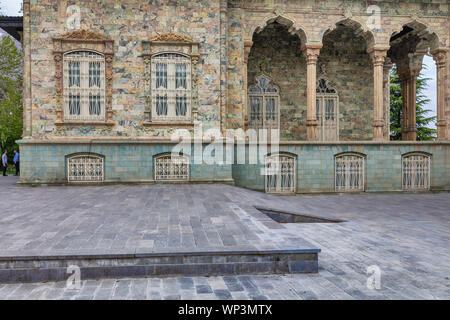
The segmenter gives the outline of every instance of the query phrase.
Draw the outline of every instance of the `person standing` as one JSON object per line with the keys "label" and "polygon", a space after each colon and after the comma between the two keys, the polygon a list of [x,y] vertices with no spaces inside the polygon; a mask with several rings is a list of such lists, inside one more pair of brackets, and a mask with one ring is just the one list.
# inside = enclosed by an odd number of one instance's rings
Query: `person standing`
{"label": "person standing", "polygon": [[14,150],[14,157],[13,161],[15,166],[16,171],[15,176],[19,176],[20,172],[20,156],[19,152],[16,151],[18,150]]}
{"label": "person standing", "polygon": [[5,150],[2,156],[2,164],[3,176],[7,176],[6,173],[8,163],[7,156],[7,151]]}

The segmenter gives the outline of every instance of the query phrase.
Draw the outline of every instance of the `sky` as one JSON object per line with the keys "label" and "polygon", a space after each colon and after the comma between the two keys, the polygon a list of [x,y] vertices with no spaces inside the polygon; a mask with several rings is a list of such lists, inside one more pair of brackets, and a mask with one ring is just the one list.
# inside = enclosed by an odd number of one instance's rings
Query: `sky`
{"label": "sky", "polygon": [[[436,115],[436,66],[434,60],[430,56],[425,56],[423,62],[423,68],[421,74],[427,78],[432,78],[428,82],[428,87],[424,93],[431,101],[425,108],[432,111],[427,115],[431,116]],[[10,16],[18,16],[22,14],[19,11],[21,7],[22,0],[0,0],[0,7],[3,13],[4,14]],[[0,35],[2,30],[0,28]],[[434,123],[431,125],[434,127]]]}

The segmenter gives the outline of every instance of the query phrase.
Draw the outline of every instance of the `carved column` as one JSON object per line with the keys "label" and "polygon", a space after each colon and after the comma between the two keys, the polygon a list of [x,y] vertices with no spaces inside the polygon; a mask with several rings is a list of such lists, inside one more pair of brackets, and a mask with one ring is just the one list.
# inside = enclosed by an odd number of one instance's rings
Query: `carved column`
{"label": "carved column", "polygon": [[402,115],[401,120],[402,140],[408,140],[408,132],[409,124],[407,103],[408,99],[407,98],[409,95],[409,84],[408,78],[409,78],[405,72],[405,74],[401,72],[401,69],[397,69],[399,77],[401,87],[402,105],[402,109],[401,113]]}
{"label": "carved column", "polygon": [[244,100],[243,117],[244,121],[243,125],[245,131],[246,130],[248,126],[248,64],[249,54],[250,54],[253,43],[252,41],[245,41],[244,44],[244,55],[243,76],[243,88]]}
{"label": "carved column", "polygon": [[56,117],[55,124],[61,124],[63,121],[63,109],[62,111],[63,101],[63,60],[62,53],[58,52],[54,52],[55,68],[55,85],[57,105],[56,112]]}
{"label": "carved column", "polygon": [[437,130],[437,140],[450,140],[450,137],[447,136],[447,124],[445,110],[445,99],[446,87],[445,87],[447,60],[447,48],[439,48],[431,52],[436,63],[437,69],[437,124],[436,122]]}
{"label": "carved column", "polygon": [[30,138],[32,135],[32,92],[31,69],[31,38],[30,15],[30,0],[23,0],[23,52],[24,56],[23,61],[23,108],[23,138]]}
{"label": "carved column", "polygon": [[409,53],[406,58],[403,59],[397,63],[397,67],[402,89],[402,140],[413,141],[417,140],[416,113],[416,87],[417,79],[422,68],[423,55],[427,52],[422,50],[418,50],[414,53]]}
{"label": "carved column", "polygon": [[320,51],[322,44],[305,44],[303,50],[306,57],[307,65],[307,123],[306,121],[307,129],[307,141],[317,141],[316,129],[318,124],[316,113],[316,97],[317,75],[316,77],[317,69],[317,62]]}
{"label": "carved column", "polygon": [[113,83],[113,55],[112,53],[109,53],[105,54],[105,67],[106,89],[106,111],[106,123],[112,125],[114,124],[112,117],[113,113],[112,107]]}
{"label": "carved column", "polygon": [[383,77],[384,77],[383,81],[384,103],[384,117],[385,123],[384,134],[384,138],[385,142],[390,140],[390,83],[390,72],[393,66],[393,63],[392,63],[390,58],[386,58],[383,69]]}
{"label": "carved column", "polygon": [[220,115],[221,121],[220,126],[222,134],[224,132],[227,124],[227,111],[226,113],[227,105],[227,60],[228,62],[227,55],[227,4],[228,6],[227,0],[221,0],[220,3],[220,67]]}
{"label": "carved column", "polygon": [[383,141],[383,128],[385,125],[383,107],[384,105],[383,100],[383,71],[385,60],[387,53],[388,47],[373,47],[368,50],[369,55],[370,54],[374,70],[374,104],[373,127],[373,141]]}

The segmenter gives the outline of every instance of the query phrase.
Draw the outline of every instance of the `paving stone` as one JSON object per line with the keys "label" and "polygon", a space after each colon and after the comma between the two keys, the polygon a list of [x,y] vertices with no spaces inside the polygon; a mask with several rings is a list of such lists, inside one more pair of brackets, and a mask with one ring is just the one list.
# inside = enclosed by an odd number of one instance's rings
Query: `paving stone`
{"label": "paving stone", "polygon": [[[2,252],[25,253],[27,244],[37,241],[41,243],[32,249],[44,253],[60,252],[55,247],[69,239],[97,237],[115,242],[117,251],[127,241],[138,241],[131,251],[141,249],[138,236],[156,234],[162,229],[169,239],[171,227],[175,227],[194,240],[190,217],[197,228],[202,228],[209,242],[211,232],[234,237],[240,228],[235,228],[230,225],[244,227],[253,238],[239,237],[239,244],[226,247],[222,242],[212,241],[209,246],[221,250],[225,248],[238,248],[242,245],[257,248],[282,247],[288,244],[301,245],[303,239],[321,249],[319,274],[312,276],[299,274],[283,275],[130,279],[91,281],[84,281],[83,292],[68,290],[64,282],[0,285],[0,299],[16,298],[39,299],[128,299],[133,297],[147,299],[185,298],[216,299],[218,294],[225,298],[250,299],[257,297],[272,299],[450,299],[448,271],[450,267],[450,249],[448,245],[450,225],[448,214],[450,194],[380,194],[280,197],[221,185],[163,186],[123,186],[48,188],[20,188],[10,184],[4,188],[6,204],[0,215],[0,245]],[[269,229],[261,222],[268,218],[252,208],[252,204],[295,212],[348,221],[340,224],[285,224],[283,229]],[[162,196],[168,204],[182,197],[188,198],[196,204],[174,217],[161,217],[172,210],[160,205],[161,211],[154,213],[154,220],[150,216]],[[367,268],[377,264],[381,270],[381,290],[371,290],[366,287]],[[135,206],[135,202],[147,208],[140,212]],[[73,250],[88,250],[95,252],[92,248],[73,247]],[[177,201],[177,208],[184,208],[183,201]]]}

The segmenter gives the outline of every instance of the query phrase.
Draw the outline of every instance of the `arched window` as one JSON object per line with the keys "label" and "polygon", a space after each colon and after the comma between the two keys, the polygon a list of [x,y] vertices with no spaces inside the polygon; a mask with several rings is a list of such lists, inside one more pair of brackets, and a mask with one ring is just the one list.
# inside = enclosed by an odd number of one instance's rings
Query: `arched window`
{"label": "arched window", "polygon": [[155,181],[189,181],[189,159],[187,156],[179,155],[173,155],[172,154],[155,157]]}
{"label": "arched window", "polygon": [[335,190],[340,192],[353,191],[364,191],[364,159],[362,156],[354,154],[343,154],[335,157]]}
{"label": "arched window", "polygon": [[402,157],[402,182],[403,190],[409,190],[413,191],[422,190],[430,190],[430,158],[428,155],[417,153],[412,154],[407,154]]}
{"label": "arched window", "polygon": [[191,85],[191,58],[185,56],[180,54],[172,53],[164,53],[153,56],[151,60],[151,90],[152,112],[152,121],[189,121],[191,117],[192,83]]}
{"label": "arched window", "polygon": [[338,117],[339,111],[339,98],[336,89],[331,87],[326,79],[320,78],[317,83],[316,94],[316,114],[318,123],[317,132],[317,137],[319,141],[339,141],[339,121]]}
{"label": "arched window", "polygon": [[256,77],[256,84],[248,89],[248,115],[249,127],[255,129],[265,128],[270,129],[279,129],[279,100],[280,102],[279,89],[270,83],[273,81],[268,77],[264,75],[260,76]]}
{"label": "arched window", "polygon": [[105,121],[105,60],[104,56],[95,52],[87,51],[75,51],[64,55],[63,78],[64,86],[64,119],[72,121]]}
{"label": "arched window", "polygon": [[285,155],[274,155],[266,157],[265,170],[265,189],[267,193],[296,193],[296,171],[295,158],[291,156]]}
{"label": "arched window", "polygon": [[68,182],[100,182],[104,180],[104,162],[102,157],[93,155],[76,155],[68,158],[68,162],[67,166],[68,170]]}

